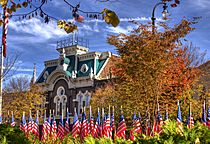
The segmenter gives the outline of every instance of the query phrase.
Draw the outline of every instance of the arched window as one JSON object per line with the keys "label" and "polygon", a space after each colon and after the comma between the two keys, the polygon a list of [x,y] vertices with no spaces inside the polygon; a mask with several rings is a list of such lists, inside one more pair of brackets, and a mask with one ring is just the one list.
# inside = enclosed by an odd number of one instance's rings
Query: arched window
{"label": "arched window", "polygon": [[80,90],[79,93],[76,95],[76,99],[72,100],[77,104],[74,105],[77,105],[77,109],[78,115],[81,114],[83,106],[84,107],[89,107],[90,105],[91,93],[87,91],[84,93],[83,94]]}
{"label": "arched window", "polygon": [[61,115],[63,113],[65,117],[66,113],[66,109],[67,97],[65,94],[65,90],[63,86],[60,86],[57,90],[57,94],[54,98],[54,102],[56,105],[55,112],[56,116]]}
{"label": "arched window", "polygon": [[85,106],[88,107],[90,106],[91,94],[90,92],[86,91],[84,95],[85,97]]}

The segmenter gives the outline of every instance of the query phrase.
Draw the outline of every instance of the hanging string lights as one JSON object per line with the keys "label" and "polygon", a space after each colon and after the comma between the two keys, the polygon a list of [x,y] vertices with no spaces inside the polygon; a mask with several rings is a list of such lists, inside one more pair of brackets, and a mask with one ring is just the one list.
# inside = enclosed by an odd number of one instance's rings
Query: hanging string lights
{"label": "hanging string lights", "polygon": [[[30,19],[35,17],[39,17],[43,19],[45,23],[47,23],[48,24],[51,19],[57,21],[58,21],[58,19],[52,16],[51,16],[44,11],[43,12],[42,7],[45,5],[43,4],[47,4],[48,0],[39,0],[39,4],[41,2],[40,6],[36,7],[38,6],[34,6],[36,5],[32,3],[32,0],[28,0],[26,1],[30,8],[33,9],[33,10],[27,13],[21,14],[14,14],[10,16],[13,17],[19,17],[19,20]],[[36,0],[33,1],[37,2]]]}
{"label": "hanging string lights", "polygon": [[[109,10],[108,12],[107,9],[106,9],[101,12],[85,11],[81,10],[80,7],[80,3],[75,6],[74,6],[66,0],[63,1],[70,7],[70,11],[72,15],[72,18],[76,21],[74,22],[65,20],[60,20],[57,18],[46,13],[42,8],[42,7],[50,1],[54,1],[52,0],[19,0],[19,2],[15,2],[12,0],[10,0],[5,6],[7,6],[7,9],[9,13],[9,18],[14,17],[18,17],[19,22],[20,21],[26,19],[31,19],[35,17],[38,17],[43,19],[43,22],[48,24],[51,20],[52,20],[56,21],[59,28],[63,29],[68,33],[74,32],[74,30],[77,30],[77,25],[75,25],[75,22],[81,22],[80,23],[84,22],[85,18],[85,15],[87,18],[96,19],[100,19],[104,20],[105,18],[105,22],[109,24],[116,21],[113,20],[114,17],[114,19],[118,18],[115,13]],[[29,12],[25,13],[19,13],[19,14],[15,11],[21,8],[28,8],[33,9]],[[0,23],[1,25],[2,21],[0,18]],[[117,23],[113,25],[115,26],[119,24]],[[41,4],[38,6],[37,7],[38,4],[37,3]],[[1,6],[3,7],[5,5]],[[12,14],[15,13],[16,12],[16,14]],[[115,17],[112,16],[114,15]]]}
{"label": "hanging string lights", "polygon": [[100,12],[94,12],[84,11],[78,8],[80,8],[80,3],[75,6],[75,7],[66,0],[63,1],[66,2],[67,6],[68,4],[71,10],[72,8],[72,16],[75,20],[79,22],[83,22],[84,20],[84,16],[80,15],[79,12],[84,14],[85,15],[86,13],[86,17],[89,18],[99,19],[103,17],[101,15],[103,14]]}
{"label": "hanging string lights", "polygon": [[[14,3],[12,0],[12,5],[10,9],[9,8],[10,14],[10,18],[13,17],[19,17],[18,21],[19,20],[30,19],[36,17],[44,18],[43,19],[46,24],[47,23],[51,20],[59,21],[59,19],[52,16],[48,14],[44,11],[43,12],[42,6],[43,8],[44,4],[47,4],[49,0],[30,0],[26,0],[21,3],[21,1],[22,0],[18,0],[20,1],[20,3]],[[75,6],[74,6],[66,0],[63,1],[70,7],[70,12],[72,13],[72,17],[73,17],[75,21],[80,22],[84,22],[84,16],[86,15],[87,18],[98,19],[104,18],[100,12],[87,12],[80,9],[80,3]],[[17,8],[18,9],[23,7],[28,7],[33,10],[27,13],[13,14],[12,13],[12,12],[16,12]],[[41,3],[40,6],[36,6],[33,2],[37,3],[37,2]],[[85,15],[80,15],[80,13],[82,13]],[[51,1],[53,0],[50,0]]]}

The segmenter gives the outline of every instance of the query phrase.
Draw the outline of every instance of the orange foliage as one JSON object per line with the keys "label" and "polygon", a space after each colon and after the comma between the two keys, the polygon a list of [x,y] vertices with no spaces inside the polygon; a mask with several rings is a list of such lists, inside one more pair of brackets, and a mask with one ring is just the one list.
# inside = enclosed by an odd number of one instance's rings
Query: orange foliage
{"label": "orange foliage", "polygon": [[[132,31],[130,35],[121,34],[117,36],[113,36],[109,37],[108,42],[116,47],[118,52],[120,56],[117,61],[116,68],[114,72],[120,77],[116,87],[116,97],[119,96],[118,100],[128,107],[130,106],[133,107],[132,103],[136,103],[133,101],[138,101],[139,108],[135,108],[143,110],[149,109],[150,113],[154,113],[158,99],[160,107],[164,108],[167,103],[170,106],[175,106],[171,110],[175,111],[176,107],[176,101],[182,97],[182,93],[190,89],[198,73],[197,69],[193,68],[190,58],[190,53],[188,53],[188,46],[181,46],[178,42],[187,35],[191,31],[195,29],[190,26],[194,23],[184,20],[181,23],[173,28],[168,27],[167,25],[163,24],[162,25],[165,30],[158,32],[156,29],[153,33],[151,30],[151,26],[140,24],[138,28]],[[128,101],[133,100],[130,102]]]}

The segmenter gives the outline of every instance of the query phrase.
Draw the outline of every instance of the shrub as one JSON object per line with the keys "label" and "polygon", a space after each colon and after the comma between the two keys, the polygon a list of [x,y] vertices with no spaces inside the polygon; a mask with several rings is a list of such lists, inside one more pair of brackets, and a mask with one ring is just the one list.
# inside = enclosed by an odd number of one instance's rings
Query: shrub
{"label": "shrub", "polygon": [[26,138],[25,134],[21,131],[20,131],[19,127],[11,127],[10,125],[2,124],[0,126],[0,143],[5,144],[28,144],[30,143],[28,139]]}

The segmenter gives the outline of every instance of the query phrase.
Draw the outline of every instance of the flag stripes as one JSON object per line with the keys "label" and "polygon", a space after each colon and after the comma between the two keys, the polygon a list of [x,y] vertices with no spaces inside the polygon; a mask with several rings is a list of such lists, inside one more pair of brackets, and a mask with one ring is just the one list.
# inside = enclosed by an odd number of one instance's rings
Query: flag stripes
{"label": "flag stripes", "polygon": [[8,29],[9,17],[8,9],[9,8],[5,7],[3,13],[4,13],[3,17],[4,15],[3,20],[3,27],[2,40],[3,52],[3,56],[6,57],[6,52],[7,44],[6,46],[7,36]]}
{"label": "flag stripes", "polygon": [[[94,124],[94,118],[90,109],[89,121],[87,120],[85,110],[82,114],[81,122],[79,121],[77,113],[75,108],[73,124],[72,126],[71,133],[72,137],[75,138],[79,136],[82,140],[89,134],[96,138],[104,137],[114,139],[113,134],[114,128],[115,130],[114,111],[111,117],[110,110],[107,116],[104,112],[104,109],[102,109],[103,116],[101,125],[100,111],[98,109],[98,114]],[[44,122],[42,126],[42,133],[39,133],[39,116],[37,110],[35,123],[32,119],[31,112],[28,118],[28,122],[26,122],[25,112],[23,112],[20,128],[23,132],[25,132],[27,136],[32,133],[38,137],[41,136],[41,140],[44,141],[51,137],[54,141],[58,138],[62,140],[64,136],[70,133],[70,119],[67,113],[66,121],[64,126],[62,115],[60,118],[60,121],[57,128],[54,112],[53,113],[53,118],[51,121],[51,112],[49,115],[48,119],[46,119],[46,111],[44,117]],[[146,120],[144,124],[144,129],[142,129],[141,123],[141,119],[140,112],[138,117],[134,112],[132,123],[132,127],[130,130],[130,134],[129,138],[133,141],[135,141],[134,133],[139,134],[145,133],[148,136],[155,136],[155,132],[160,135],[163,120],[159,110],[158,109],[157,115],[153,122],[153,131],[151,131],[151,126],[150,115],[148,111],[146,114]],[[126,132],[126,125],[124,116],[121,111],[120,120],[117,127],[116,134],[117,137],[125,139],[126,137],[125,130]],[[206,116],[205,102],[204,101],[202,112],[202,116],[201,121],[204,125],[209,126],[210,116],[210,107],[208,110],[208,115]],[[182,132],[182,122],[181,107],[178,101],[177,120],[176,118],[178,130]],[[191,106],[190,104],[187,125],[188,128],[193,128],[194,122],[191,110]],[[12,113],[11,117],[8,116],[5,122],[8,123],[8,118],[11,119],[10,124],[11,126],[15,126],[15,122],[13,112]],[[169,120],[167,115],[165,120]]]}
{"label": "flag stripes", "polygon": [[120,122],[119,122],[116,135],[118,136],[116,137],[124,138],[125,138],[125,136],[126,126],[124,117],[121,113],[120,120]]}

